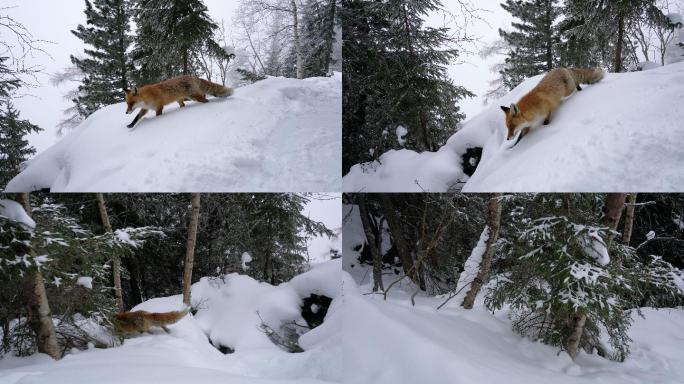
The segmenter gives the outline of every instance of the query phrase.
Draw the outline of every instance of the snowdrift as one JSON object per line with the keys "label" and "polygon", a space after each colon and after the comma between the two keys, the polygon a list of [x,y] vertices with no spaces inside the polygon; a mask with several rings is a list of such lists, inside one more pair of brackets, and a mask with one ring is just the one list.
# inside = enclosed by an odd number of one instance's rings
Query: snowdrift
{"label": "snowdrift", "polygon": [[[56,362],[44,355],[36,355],[26,358],[7,358],[0,360],[0,383],[15,384],[41,383],[60,384],[83,382],[111,384],[130,383],[189,383],[284,384],[288,383],[321,384],[340,382],[342,378],[341,343],[341,261],[336,260],[312,266],[312,270],[278,286],[262,283],[244,275],[232,274],[219,278],[203,278],[192,286],[192,300],[198,311],[169,326],[170,334],[153,329],[153,333],[127,339],[122,346],[108,349],[94,349],[73,353]],[[305,351],[301,353],[287,353],[272,343],[266,334],[258,328],[262,321],[277,331],[283,323],[295,321],[299,324],[305,324],[300,315],[302,299],[313,293],[320,294],[333,298],[323,323],[300,336],[299,343]],[[132,309],[159,312],[175,310],[183,307],[181,295],[147,300]],[[217,348],[221,346],[234,349],[234,353],[224,354]]]}
{"label": "snowdrift", "polygon": [[[436,152],[417,153],[409,150],[390,151],[382,155],[379,162],[355,165],[343,179],[343,190],[347,192],[399,192],[446,191],[485,192],[499,191],[578,192],[624,191],[657,192],[680,191],[684,186],[684,154],[680,144],[684,138],[684,63],[676,63],[643,72],[609,74],[599,83],[589,86],[567,98],[553,116],[550,125],[535,129],[514,148],[506,149],[504,115],[498,106],[515,102],[538,83],[542,75],[528,79],[508,94],[468,121]],[[470,147],[483,147],[482,160],[470,179],[462,170],[462,156]]]}
{"label": "snowdrift", "polygon": [[302,80],[282,78],[271,78],[237,89],[234,96],[224,99],[211,99],[209,104],[190,102],[182,110],[175,104],[167,107],[162,116],[156,118],[152,112],[132,130],[126,128],[135,115],[125,115],[125,103],[108,106],[95,113],[60,141],[28,162],[25,169],[7,185],[6,192],[15,192],[44,189],[54,191],[165,192],[184,191],[228,192],[266,192],[339,191],[341,182],[339,172],[341,161],[341,73],[329,78],[314,78]]}

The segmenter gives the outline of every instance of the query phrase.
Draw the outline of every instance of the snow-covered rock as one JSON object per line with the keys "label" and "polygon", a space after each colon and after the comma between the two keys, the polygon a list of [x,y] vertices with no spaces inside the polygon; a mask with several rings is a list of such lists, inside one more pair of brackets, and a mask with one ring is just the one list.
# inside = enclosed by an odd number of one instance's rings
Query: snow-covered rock
{"label": "snow-covered rock", "polygon": [[[411,192],[461,190],[469,192],[486,191],[563,191],[567,192],[582,191],[680,191],[684,186],[684,154],[679,143],[684,140],[684,90],[684,63],[677,63],[641,72],[608,74],[601,82],[587,86],[564,101],[552,117],[550,125],[534,129],[512,149],[505,148],[505,132],[504,115],[498,106],[507,105],[518,100],[541,80],[541,75],[528,79],[508,94],[471,119],[436,152],[419,153],[409,150],[390,151],[382,155],[379,162],[354,166],[343,179],[343,191],[348,192]],[[471,178],[463,173],[461,157],[469,147],[483,147],[482,160]]]}
{"label": "snow-covered rock", "polygon": [[7,185],[6,192],[19,192],[48,188],[53,191],[163,192],[174,191],[270,192],[285,191],[339,191],[341,182],[341,74],[337,73],[333,77],[304,79],[271,78],[237,89],[234,96],[223,99],[211,99],[208,104],[190,102],[182,110],[176,105],[167,106],[162,116],[156,117],[151,112],[133,130],[126,128],[134,116],[125,114],[125,104],[111,105],[96,112],[59,142],[28,162],[25,169]]}

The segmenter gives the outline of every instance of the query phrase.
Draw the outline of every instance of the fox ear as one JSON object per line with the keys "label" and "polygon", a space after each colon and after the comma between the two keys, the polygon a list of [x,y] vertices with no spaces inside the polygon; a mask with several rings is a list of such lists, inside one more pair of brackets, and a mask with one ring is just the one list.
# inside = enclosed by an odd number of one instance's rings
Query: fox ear
{"label": "fox ear", "polygon": [[133,89],[133,94],[134,96],[138,95],[138,88],[136,85]]}
{"label": "fox ear", "polygon": [[129,93],[131,91],[130,88],[125,88],[122,90],[126,93]]}
{"label": "fox ear", "polygon": [[501,106],[500,107],[505,113],[509,113],[507,112],[511,109],[509,107]]}
{"label": "fox ear", "polygon": [[510,108],[512,111],[512,116],[515,116],[520,113],[519,109],[515,103],[514,103],[512,104],[511,104]]}

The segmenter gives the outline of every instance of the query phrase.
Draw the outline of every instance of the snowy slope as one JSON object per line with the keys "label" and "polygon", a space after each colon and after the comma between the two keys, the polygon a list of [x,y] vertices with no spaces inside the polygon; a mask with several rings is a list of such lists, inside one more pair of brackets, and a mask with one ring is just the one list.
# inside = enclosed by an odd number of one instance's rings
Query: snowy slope
{"label": "snowy slope", "polygon": [[[599,83],[589,86],[565,100],[552,118],[551,124],[534,130],[512,149],[506,149],[504,115],[498,106],[515,102],[538,83],[541,75],[528,79],[504,97],[470,120],[436,152],[417,153],[409,150],[390,151],[382,155],[379,163],[354,166],[343,180],[343,190],[347,192],[366,191],[442,191],[462,189],[469,192],[486,191],[564,191],[568,192],[581,191],[678,191],[684,189],[684,152],[680,149],[684,137],[684,63],[676,63],[644,72],[609,74]],[[461,171],[461,156],[468,147],[484,147],[483,158],[471,179]]]}
{"label": "snowy slope", "polygon": [[[278,286],[258,282],[246,276],[233,274],[217,279],[203,278],[192,286],[192,300],[199,309],[195,315],[188,315],[177,323],[169,326],[169,335],[160,330],[128,339],[121,346],[107,349],[93,349],[68,355],[56,362],[44,355],[36,355],[26,358],[7,357],[0,360],[0,383],[5,384],[137,383],[143,384],[158,383],[174,384],[201,383],[272,384],[319,384],[336,383],[342,380],[341,344],[340,280],[341,266],[339,260],[316,265],[312,270]],[[261,322],[259,315],[274,329],[279,329],[281,323],[297,320],[300,325],[304,323],[299,314],[300,299],[312,293],[329,295],[333,299],[323,324],[301,336],[298,343],[306,350],[301,353],[288,353],[276,347],[258,327]],[[181,309],[183,305],[181,295],[148,300],[132,309],[159,312]],[[233,346],[235,353],[223,354],[211,344]]]}
{"label": "snowy slope", "polygon": [[132,130],[126,128],[135,115],[125,115],[125,103],[108,106],[95,113],[59,142],[30,161],[26,169],[8,184],[7,191],[23,191],[48,188],[54,191],[164,192],[175,191],[237,192],[242,191],[263,192],[289,191],[338,191],[340,187],[341,141],[341,74],[337,73],[333,78],[297,79],[271,78],[236,90],[235,95],[225,99],[211,99],[208,104],[190,102],[182,110],[176,105],[168,106],[162,116],[156,118],[152,112]]}

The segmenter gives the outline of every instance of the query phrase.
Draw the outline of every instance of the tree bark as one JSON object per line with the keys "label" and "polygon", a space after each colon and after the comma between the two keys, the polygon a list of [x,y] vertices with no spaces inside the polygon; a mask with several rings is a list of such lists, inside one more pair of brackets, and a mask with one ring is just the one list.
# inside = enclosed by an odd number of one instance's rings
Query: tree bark
{"label": "tree bark", "polygon": [[[602,224],[607,226],[613,231],[617,229],[623,209],[624,209],[627,194],[623,193],[609,193],[606,197],[604,208],[604,215],[602,219]],[[607,250],[609,250],[615,235],[609,234],[606,243]]]}
{"label": "tree bark", "polygon": [[631,238],[633,227],[633,222],[634,218],[637,193],[630,193],[627,198],[627,204],[625,208],[625,218],[623,236],[622,240],[625,245],[629,245]]}
{"label": "tree bark", "polygon": [[624,16],[621,10],[618,17],[618,32],[617,37],[615,54],[614,63],[614,72],[618,73],[622,71],[622,56],[624,33],[625,28],[624,23]]}
{"label": "tree bark", "polygon": [[384,215],[386,217],[393,241],[393,243],[396,247],[404,272],[415,284],[419,284],[418,274],[416,270],[411,270],[413,262],[408,245],[404,236],[401,223],[392,203],[390,196],[387,194],[379,194],[380,199]]}
{"label": "tree bark", "polygon": [[466,309],[472,309],[474,304],[475,298],[489,274],[491,266],[491,261],[494,250],[494,245],[497,241],[500,224],[501,212],[501,193],[496,193],[490,199],[488,203],[488,215],[486,227],[489,231],[489,235],[485,245],[485,251],[482,257],[478,273],[464,299],[462,305]]}
{"label": "tree bark", "polygon": [[326,49],[327,54],[324,63],[324,68],[327,73],[332,73],[331,69],[331,65],[333,50],[334,42],[336,38],[335,31],[335,22],[336,14],[337,0],[330,0],[330,4],[329,15],[331,22],[330,28],[331,38],[327,44]]}
{"label": "tree bark", "polygon": [[[122,295],[121,276],[121,261],[119,255],[114,254],[112,258],[113,282],[117,306],[119,311],[123,311],[124,307]],[[96,193],[96,199],[102,224],[106,232],[113,235],[113,231],[111,225],[106,209],[104,198],[102,193]]]}
{"label": "tree bark", "polygon": [[377,242],[370,224],[366,202],[364,194],[357,194],[358,202],[361,219],[365,234],[366,235],[367,245],[370,249],[373,260],[373,278],[374,282],[373,287],[373,293],[379,290],[384,291],[384,288],[382,280],[382,256],[377,248]]}
{"label": "tree bark", "polygon": [[191,304],[191,285],[193,265],[199,218],[201,193],[193,193],[191,207],[192,207],[190,224],[189,225],[187,242],[186,247],[186,253],[183,278],[183,303],[189,307]]}
{"label": "tree bark", "polygon": [[578,314],[575,319],[575,326],[572,333],[568,339],[567,347],[568,353],[573,361],[574,361],[577,355],[579,345],[583,332],[586,321],[586,314]]}
{"label": "tree bark", "polygon": [[[61,357],[60,349],[57,340],[54,326],[42,274],[38,268],[34,271],[29,272],[23,284],[23,293],[27,308],[29,325],[36,335],[36,345],[39,352],[47,354],[58,361]],[[32,212],[28,193],[24,193],[18,196],[21,203],[25,208],[27,214],[32,217]],[[31,246],[28,253],[35,258],[35,251]]]}
{"label": "tree bark", "polygon": [[291,0],[291,6],[293,14],[294,31],[294,35],[296,55],[296,71],[297,79],[303,79],[303,68],[302,49],[300,36],[299,29],[299,14],[297,5],[296,0]]}

